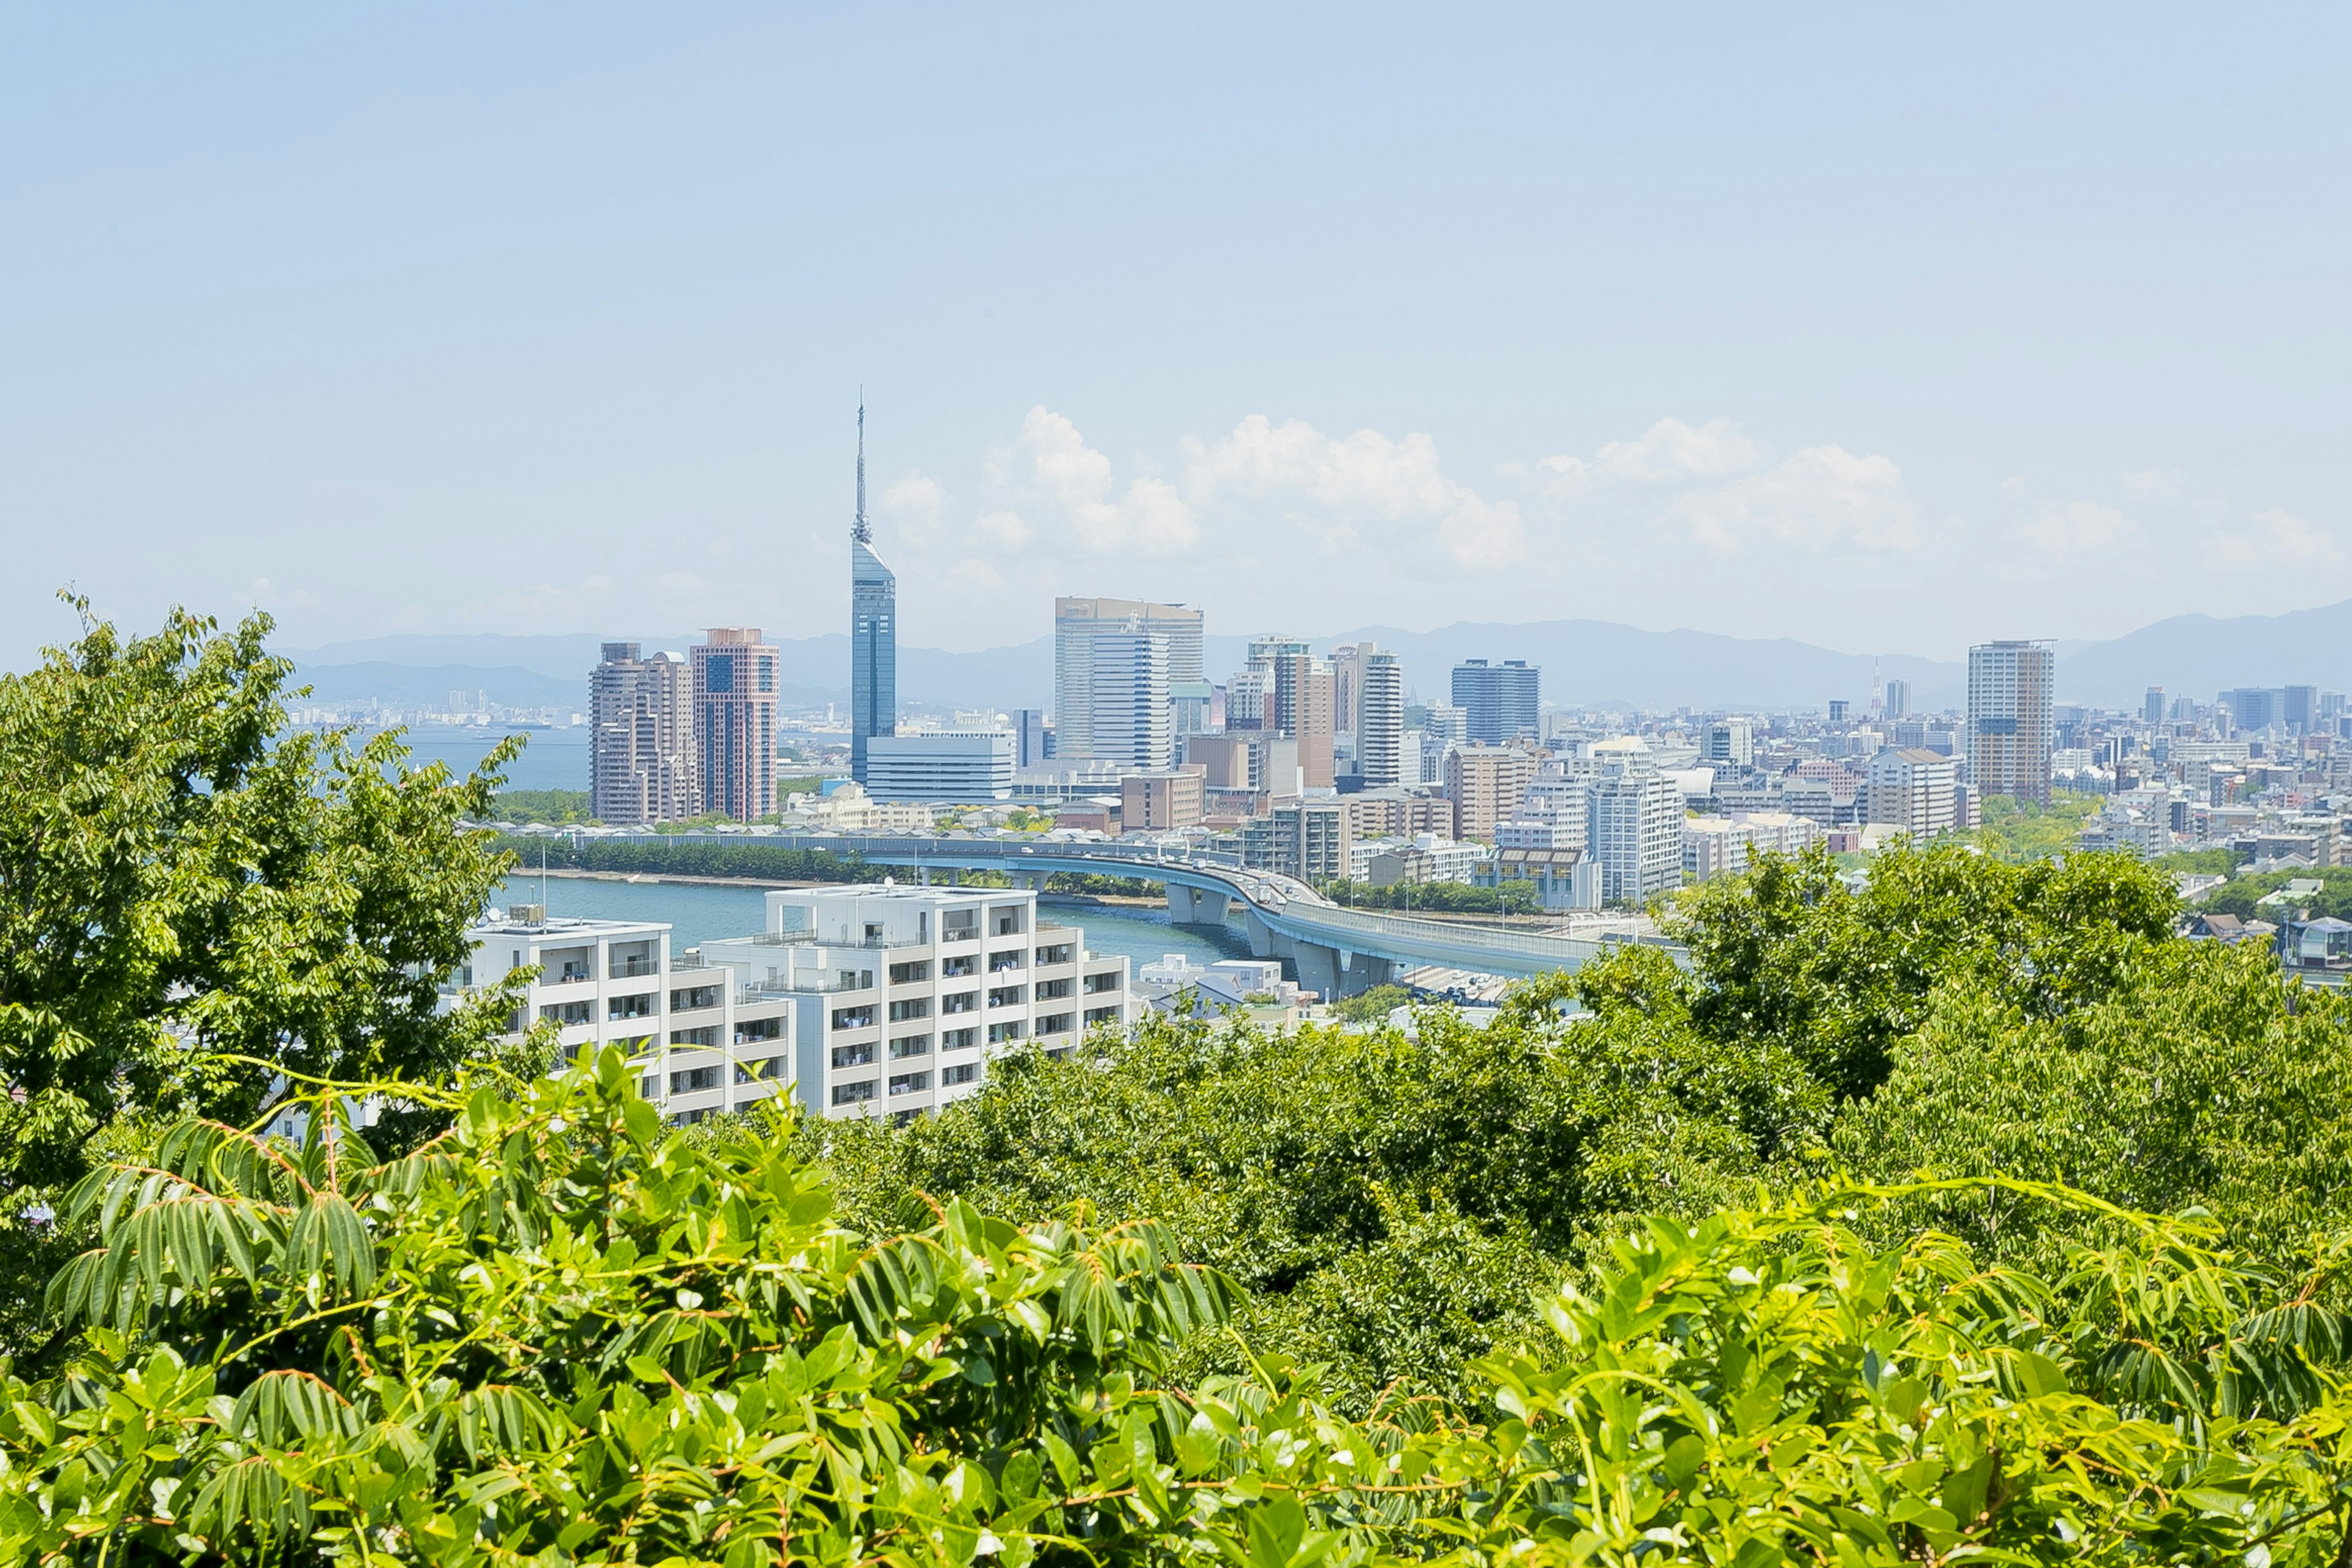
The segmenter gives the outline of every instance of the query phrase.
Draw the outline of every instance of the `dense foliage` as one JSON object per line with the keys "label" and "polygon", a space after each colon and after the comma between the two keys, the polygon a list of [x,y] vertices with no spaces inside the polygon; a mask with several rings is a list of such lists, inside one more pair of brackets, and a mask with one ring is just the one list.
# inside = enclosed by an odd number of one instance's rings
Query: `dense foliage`
{"label": "dense foliage", "polygon": [[1986,796],[1979,804],[1979,826],[1968,837],[1989,855],[2006,863],[2021,864],[2073,853],[2084,826],[2105,804],[2101,796],[2058,791],[2048,805],[2003,795]]}
{"label": "dense foliage", "polygon": [[256,615],[230,632],[176,611],[154,636],[126,637],[82,606],[85,634],[27,674],[0,676],[0,1074],[11,1090],[0,1102],[0,1338],[20,1347],[33,1342],[30,1303],[69,1235],[45,1222],[59,1191],[92,1161],[144,1139],[150,1120],[193,1110],[242,1121],[258,1113],[278,1072],[434,1080],[488,1049],[512,1001],[494,993],[475,1005],[444,1009],[437,981],[469,955],[465,931],[501,874],[499,857],[459,824],[486,806],[511,742],[465,781],[436,765],[413,770],[394,732],[352,750],[343,733],[286,732],[283,697],[290,666],[264,651],[269,620]]}
{"label": "dense foliage", "polygon": [[1457,881],[1400,883],[1379,888],[1368,882],[1340,880],[1325,884],[1319,890],[1330,900],[1355,908],[1442,912],[1533,915],[1540,910],[1538,891],[1533,881],[1511,880],[1492,888]]}
{"label": "dense foliage", "polygon": [[[1478,1364],[1484,1416],[1391,1398],[1353,1421],[1320,1405],[1311,1371],[1244,1351],[1235,1374],[1169,1381],[1188,1341],[1230,1334],[1231,1287],[1150,1225],[1013,1224],[949,1203],[901,1232],[859,1236],[833,1217],[823,1175],[781,1138],[666,1132],[615,1052],[557,1082],[480,1087],[425,1148],[380,1160],[326,1093],[299,1150],[200,1120],[168,1132],[152,1166],[93,1177],[79,1195],[101,1240],[58,1281],[58,1310],[90,1325],[85,1351],[62,1378],[0,1389],[0,1550],[57,1563],[932,1564],[1213,1561],[1249,1568],[1414,1562],[1901,1563],[1927,1560],[2331,1563],[2347,1537],[2352,1487],[2333,1364],[2343,1325],[2211,1249],[2207,1228],[2107,1212],[2119,1241],[2070,1252],[2062,1277],[1987,1268],[1947,1237],[1874,1246],[1854,1221],[1896,1193],[1823,1188],[1767,1209],[1636,1228],[1586,1290],[1545,1291],[1540,1341]],[[2067,1194],[2011,1186],[2023,1202],[2070,1205]]]}
{"label": "dense foliage", "polygon": [[589,791],[550,789],[507,789],[499,791],[492,799],[489,814],[501,822],[565,826],[585,824],[593,820],[592,796]]}
{"label": "dense foliage", "polygon": [[[2199,908],[2212,912],[2235,914],[2243,919],[2278,920],[2283,915],[2307,910],[2314,917],[2352,918],[2352,869],[2335,868],[2241,875],[2206,895]],[[2323,884],[2317,894],[2263,906],[2260,900],[2298,880]]]}

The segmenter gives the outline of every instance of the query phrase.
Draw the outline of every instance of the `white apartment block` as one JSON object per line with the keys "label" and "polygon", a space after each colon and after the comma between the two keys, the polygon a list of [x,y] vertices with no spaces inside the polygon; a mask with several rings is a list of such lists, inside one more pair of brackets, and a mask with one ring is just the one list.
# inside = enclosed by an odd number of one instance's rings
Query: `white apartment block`
{"label": "white apartment block", "polygon": [[769,891],[764,932],[703,943],[700,961],[730,973],[743,993],[781,999],[793,1010],[796,1092],[813,1113],[834,1117],[920,1114],[979,1092],[991,1059],[1034,1041],[1051,1053],[1066,1051],[1095,1026],[1121,1026],[1128,1020],[1129,960],[1088,952],[1081,928],[1039,919],[1034,891],[885,885]]}
{"label": "white apartment block", "polygon": [[641,1091],[675,1122],[695,1121],[715,1111],[735,1110],[790,1089],[793,1078],[793,1022],[790,998],[753,993],[733,984],[729,973],[670,952],[667,923],[549,919],[539,906],[515,905],[471,929],[474,953],[451,987],[462,991],[494,983],[517,970],[536,968],[511,1034],[544,1020],[555,1024],[565,1061],[616,1045],[628,1054],[639,1075]]}
{"label": "white apartment block", "polygon": [[1882,751],[1869,763],[1866,778],[1866,821],[1901,828],[1916,843],[1923,843],[1955,827],[1956,765],[1953,760],[1931,750],[1888,750]]}
{"label": "white apartment block", "polygon": [[1654,768],[1646,755],[1631,748],[1612,751],[1597,748],[1601,770],[1592,782],[1590,796],[1587,853],[1600,868],[1601,897],[1612,904],[1641,905],[1680,884],[1683,864],[1681,826],[1685,818],[1682,796],[1673,781]]}
{"label": "white apartment block", "polygon": [[1701,884],[1723,875],[1736,874],[1747,869],[1752,845],[1749,832],[1745,824],[1725,817],[1686,818],[1682,826],[1683,873],[1685,883]]}

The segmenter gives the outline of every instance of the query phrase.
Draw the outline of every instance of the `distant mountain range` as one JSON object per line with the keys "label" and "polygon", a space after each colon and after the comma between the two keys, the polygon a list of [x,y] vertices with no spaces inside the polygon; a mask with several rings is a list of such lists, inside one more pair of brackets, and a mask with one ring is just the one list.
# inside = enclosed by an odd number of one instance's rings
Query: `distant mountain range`
{"label": "distant mountain range", "polygon": [[[1546,701],[1578,707],[1807,709],[1838,697],[1866,704],[1874,678],[1912,681],[1914,707],[1927,712],[1961,705],[1965,693],[1964,664],[1904,655],[1847,655],[1791,639],[1747,639],[1686,630],[1655,632],[1580,618],[1517,625],[1465,622],[1423,633],[1373,626],[1312,641],[1318,652],[1342,643],[1372,641],[1401,654],[1409,689],[1422,701],[1444,700],[1452,666],[1465,658],[1522,658],[1539,666]],[[2307,683],[2352,691],[2352,600],[2331,606],[2268,616],[2177,616],[2111,641],[2060,645],[2060,700],[2136,709],[2148,685],[2208,700],[2224,688]],[[373,698],[403,706],[446,702],[451,691],[485,692],[492,701],[520,707],[585,703],[585,676],[606,639],[683,651],[698,633],[652,637],[393,636],[286,652],[322,701]],[[1023,644],[967,654],[902,646],[898,679],[902,703],[943,708],[1051,706],[1052,637]],[[846,701],[849,681],[848,638],[840,633],[779,641],[785,700],[804,704]],[[1247,637],[1209,636],[1203,652],[1212,679],[1240,666]]]}

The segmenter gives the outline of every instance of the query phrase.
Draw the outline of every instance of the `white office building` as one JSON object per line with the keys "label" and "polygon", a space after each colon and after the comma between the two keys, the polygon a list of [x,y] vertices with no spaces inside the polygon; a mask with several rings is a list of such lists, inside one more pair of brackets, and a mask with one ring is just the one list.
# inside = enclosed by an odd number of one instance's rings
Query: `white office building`
{"label": "white office building", "polygon": [[931,732],[868,737],[866,793],[877,801],[967,804],[1009,801],[1013,797],[1016,738],[1009,730],[961,729]]}
{"label": "white office building", "polygon": [[1401,664],[1395,653],[1364,651],[1358,663],[1352,700],[1357,768],[1366,789],[1387,787],[1417,781],[1420,769],[1415,765],[1415,781],[1405,778],[1404,689]]}
{"label": "white office building", "polygon": [[[1060,597],[1055,600],[1055,678],[1056,756],[1076,761],[1106,755],[1096,741],[1094,716],[1097,710],[1096,682],[1101,638],[1142,633],[1159,637],[1163,647],[1160,706],[1164,712],[1179,687],[1191,694],[1204,679],[1202,611],[1179,605],[1096,597]],[[1166,767],[1165,760],[1145,766]]]}
{"label": "white office building", "polygon": [[1097,1026],[1122,1026],[1128,1019],[1128,959],[1088,952],[1082,928],[1038,919],[1034,891],[885,885],[770,891],[766,896],[767,929],[759,935],[704,942],[698,955],[703,963],[730,971],[743,992],[788,999],[793,1010],[796,1090],[812,1112],[832,1117],[919,1114],[978,1092],[992,1058],[1032,1041],[1050,1052],[1067,1050]]}
{"label": "white office building", "polygon": [[1173,743],[1171,727],[1168,642],[1158,634],[1136,631],[1097,633],[1092,639],[1090,751],[1065,753],[1116,763],[1123,767],[1150,772],[1164,771],[1173,765]]}
{"label": "white office building", "polygon": [[474,954],[453,979],[452,993],[488,985],[518,970],[536,968],[509,1037],[541,1021],[555,1024],[565,1061],[616,1045],[629,1055],[643,1094],[677,1123],[697,1121],[714,1112],[737,1110],[790,1089],[795,1074],[791,999],[748,990],[691,956],[672,957],[668,923],[549,919],[541,906],[514,904],[469,931]]}

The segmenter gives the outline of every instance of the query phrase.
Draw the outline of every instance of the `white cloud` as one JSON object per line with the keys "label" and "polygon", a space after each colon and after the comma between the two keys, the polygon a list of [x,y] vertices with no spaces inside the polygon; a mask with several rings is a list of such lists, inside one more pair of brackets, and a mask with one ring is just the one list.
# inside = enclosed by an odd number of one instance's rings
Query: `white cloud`
{"label": "white cloud", "polygon": [[1915,506],[1904,490],[1898,466],[1883,456],[1858,456],[1834,444],[1804,448],[1771,467],[1717,488],[1695,491],[1678,498],[1673,509],[1698,541],[1724,552],[1745,552],[1765,545],[1809,554],[1883,552],[1914,549],[1922,542]]}
{"label": "white cloud", "polygon": [[2122,476],[2123,489],[2127,495],[2136,500],[2162,502],[2177,502],[2186,496],[2189,477],[2187,470],[2179,468],[2152,468],[2126,472]]}
{"label": "white cloud", "polygon": [[1721,417],[1695,427],[1671,416],[1655,421],[1639,438],[1605,443],[1590,460],[1566,455],[1545,458],[1537,466],[1551,477],[1549,489],[1557,495],[1581,496],[1602,485],[1616,483],[1659,484],[1737,474],[1758,465],[1763,454],[1732,421]]}
{"label": "white cloud", "polygon": [[1197,544],[1200,532],[1191,509],[1165,480],[1132,479],[1121,494],[1117,489],[1108,457],[1087,446],[1072,421],[1040,405],[1030,409],[1014,441],[991,448],[982,462],[983,487],[1006,501],[983,520],[983,527],[1009,549],[1020,550],[1034,542],[1102,554],[1138,552],[1149,555],[1181,553]]}
{"label": "white cloud", "polygon": [[2279,566],[2330,564],[2345,558],[2330,531],[2280,509],[2272,509],[2217,531],[2213,537],[2215,556],[2223,566],[2240,569]]}

